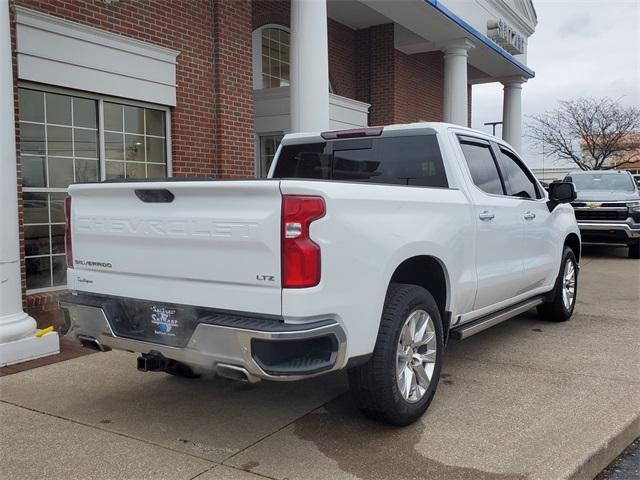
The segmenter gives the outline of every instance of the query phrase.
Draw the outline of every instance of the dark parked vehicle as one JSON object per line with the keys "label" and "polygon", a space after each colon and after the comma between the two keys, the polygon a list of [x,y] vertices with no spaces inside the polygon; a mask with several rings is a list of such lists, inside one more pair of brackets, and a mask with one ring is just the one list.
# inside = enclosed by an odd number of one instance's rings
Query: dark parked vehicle
{"label": "dark parked vehicle", "polygon": [[640,259],[640,194],[639,189],[632,175],[626,171],[610,170],[608,171],[584,171],[570,172],[564,181],[574,183],[577,193],[577,199],[572,203],[580,230],[583,243],[592,243],[614,245],[626,245],[629,249],[629,258]]}

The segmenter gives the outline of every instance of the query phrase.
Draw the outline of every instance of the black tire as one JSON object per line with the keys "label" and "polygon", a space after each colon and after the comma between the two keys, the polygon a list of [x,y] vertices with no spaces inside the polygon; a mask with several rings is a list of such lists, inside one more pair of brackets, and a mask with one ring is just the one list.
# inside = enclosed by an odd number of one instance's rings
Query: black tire
{"label": "black tire", "polygon": [[[413,423],[426,411],[435,394],[442,366],[444,350],[444,337],[441,316],[433,296],[425,289],[419,286],[403,284],[391,284],[387,293],[376,343],[372,356],[366,364],[349,369],[348,375],[351,394],[356,404],[367,416],[392,425],[403,426]],[[414,403],[405,400],[398,386],[396,371],[397,351],[400,334],[409,315],[419,309],[424,310],[431,318],[435,332],[436,348],[434,369],[428,387],[422,397]]]}
{"label": "black tire", "polygon": [[[556,322],[563,322],[570,319],[574,311],[577,298],[578,288],[579,267],[574,253],[572,249],[565,246],[563,253],[559,272],[551,299],[547,302],[542,304],[537,307],[538,314],[541,319]],[[564,278],[567,270],[567,262],[571,262],[575,273],[575,291],[572,302],[568,308],[565,304],[563,297]]]}
{"label": "black tire", "polygon": [[191,367],[185,364],[175,361],[171,361],[167,366],[165,372],[168,374],[179,377],[193,379],[200,378],[200,374],[196,373]]}
{"label": "black tire", "polygon": [[629,245],[628,256],[632,259],[640,259],[640,240],[636,240],[635,242]]}

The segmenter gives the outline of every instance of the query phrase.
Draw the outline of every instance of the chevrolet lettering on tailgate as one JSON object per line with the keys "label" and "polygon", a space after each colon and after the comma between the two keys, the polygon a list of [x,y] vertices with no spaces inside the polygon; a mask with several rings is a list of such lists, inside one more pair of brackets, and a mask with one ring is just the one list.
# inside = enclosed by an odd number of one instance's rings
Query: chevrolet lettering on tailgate
{"label": "chevrolet lettering on tailgate", "polygon": [[241,239],[250,239],[254,230],[258,228],[258,223],[222,222],[211,219],[181,219],[151,218],[101,217],[87,217],[81,216],[76,219],[78,231],[100,232],[110,234],[164,236],[183,237],[187,236],[206,237],[223,237]]}

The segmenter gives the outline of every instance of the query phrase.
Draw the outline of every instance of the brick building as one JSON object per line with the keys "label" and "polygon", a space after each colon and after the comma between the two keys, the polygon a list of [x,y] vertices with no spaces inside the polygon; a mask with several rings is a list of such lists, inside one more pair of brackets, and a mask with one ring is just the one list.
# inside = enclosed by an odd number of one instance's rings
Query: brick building
{"label": "brick building", "polygon": [[630,171],[633,175],[640,175],[640,132],[633,132],[626,135],[622,141],[622,142],[626,150],[623,155],[614,162],[614,168],[622,169]]}
{"label": "brick building", "polygon": [[[534,32],[537,19],[531,0],[403,0],[196,0],[9,0],[9,19],[0,29],[10,30],[17,158],[18,222],[22,300],[27,312],[54,307],[66,281],[62,204],[67,186],[73,182],[171,175],[206,175],[221,179],[265,176],[282,135],[294,131],[343,128],[424,120],[469,124],[473,84],[501,81],[504,85],[504,136],[519,149],[521,132],[521,86],[533,73],[526,65],[527,38]],[[0,0],[0,7],[7,9],[6,0]]]}

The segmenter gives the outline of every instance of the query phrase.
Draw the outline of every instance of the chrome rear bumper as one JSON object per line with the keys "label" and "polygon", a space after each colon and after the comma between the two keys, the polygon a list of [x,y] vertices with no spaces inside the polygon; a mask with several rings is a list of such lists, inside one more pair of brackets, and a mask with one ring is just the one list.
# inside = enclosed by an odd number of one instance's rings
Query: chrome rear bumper
{"label": "chrome rear bumper", "polygon": [[[264,379],[282,381],[300,380],[343,368],[346,364],[346,335],[339,323],[334,320],[312,321],[306,324],[293,324],[257,318],[253,319],[242,318],[237,327],[230,325],[228,314],[224,325],[199,322],[185,347],[176,347],[119,336],[114,333],[104,308],[96,301],[88,301],[81,295],[68,294],[59,302],[65,317],[65,335],[79,342],[101,350],[115,349],[148,354],[160,354],[166,358],[187,364],[197,369],[213,371],[237,367],[247,370],[249,382]],[[307,351],[306,342],[315,347],[320,342],[325,349],[322,353],[322,358],[314,357],[308,352],[303,355],[278,364],[264,360],[270,357],[276,358],[289,348],[296,352]]]}

